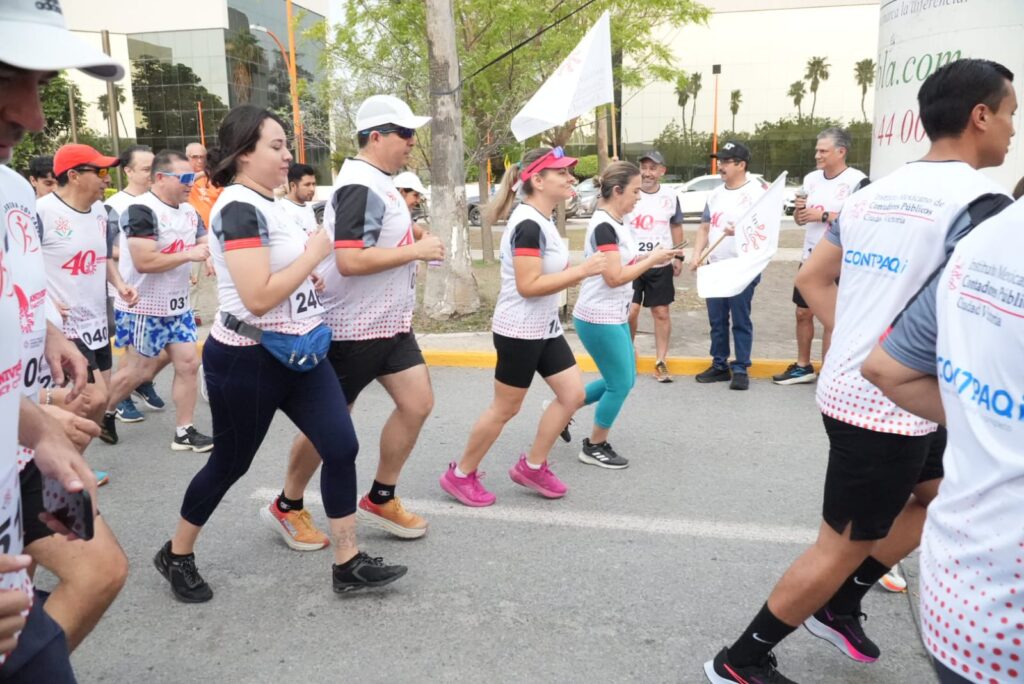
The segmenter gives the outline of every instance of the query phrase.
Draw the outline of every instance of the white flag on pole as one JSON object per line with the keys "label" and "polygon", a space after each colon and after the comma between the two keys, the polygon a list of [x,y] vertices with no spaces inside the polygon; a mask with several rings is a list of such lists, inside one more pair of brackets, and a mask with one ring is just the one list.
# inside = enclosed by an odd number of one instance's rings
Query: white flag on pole
{"label": "white flag on pole", "polygon": [[735,240],[738,256],[701,266],[697,270],[697,287],[699,296],[703,298],[718,298],[738,295],[764,270],[777,251],[784,199],[784,190],[787,172],[783,172],[740,220],[735,223]]}
{"label": "white flag on pole", "polygon": [[602,104],[613,102],[613,86],[609,13],[606,11],[559,67],[512,120],[510,128],[519,142],[527,138],[564,123]]}

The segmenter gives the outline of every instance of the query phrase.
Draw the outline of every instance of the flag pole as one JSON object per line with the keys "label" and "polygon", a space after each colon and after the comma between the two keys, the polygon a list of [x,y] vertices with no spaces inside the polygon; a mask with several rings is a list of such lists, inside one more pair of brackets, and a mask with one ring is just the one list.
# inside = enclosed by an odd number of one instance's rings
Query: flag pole
{"label": "flag pole", "polygon": [[725,238],[730,236],[723,233],[716,242],[703,253],[697,263],[699,266],[703,264],[711,253],[723,242]]}

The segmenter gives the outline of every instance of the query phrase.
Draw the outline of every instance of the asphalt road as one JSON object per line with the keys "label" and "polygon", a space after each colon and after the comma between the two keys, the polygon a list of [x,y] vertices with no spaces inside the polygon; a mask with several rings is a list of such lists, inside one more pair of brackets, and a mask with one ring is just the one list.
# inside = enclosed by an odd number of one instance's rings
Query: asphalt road
{"label": "asphalt road", "polygon": [[[641,376],[610,440],[632,463],[625,471],[607,471],[578,463],[575,452],[592,419],[592,408],[580,411],[572,445],[556,444],[551,465],[571,489],[562,501],[546,501],[511,483],[505,472],[532,437],[542,400],[551,394],[539,381],[484,463],[485,483],[499,498],[491,509],[468,509],[450,500],[437,486],[437,478],[462,449],[467,431],[490,396],[490,371],[440,368],[432,370],[437,403],[401,481],[398,494],[432,523],[427,537],[406,543],[372,530],[360,531],[363,550],[410,566],[408,576],[385,589],[340,597],[330,591],[330,551],[301,554],[290,550],[257,519],[258,508],[279,488],[294,427],[279,413],[253,466],[223,501],[197,545],[199,567],[217,594],[208,605],[180,605],[152,566],[151,557],[173,530],[184,489],[205,457],[170,451],[173,413],[150,413],[144,424],[119,425],[122,441],[114,448],[97,442],[86,454],[95,467],[111,470],[112,483],[101,490],[100,505],[131,560],[131,576],[121,596],[72,660],[82,682],[703,682],[701,664],[740,633],[789,563],[813,537],[818,519],[827,442],[813,401],[813,386],[779,387],[755,380],[747,393],[730,392],[724,385],[700,386],[687,377],[665,386]],[[875,589],[866,599],[867,629],[884,650],[879,663],[860,666],[801,629],[776,650],[784,673],[798,681],[830,684],[933,682],[915,627],[910,598]],[[378,431],[390,409],[383,391],[374,385],[361,396],[354,416],[361,439],[360,483],[372,481]],[[306,496],[317,521],[326,524],[315,489]],[[209,429],[208,407],[200,402],[198,427]],[[905,564],[914,589],[917,564]],[[168,374],[157,385],[170,398]],[[42,573],[38,582],[45,588],[53,581]]]}

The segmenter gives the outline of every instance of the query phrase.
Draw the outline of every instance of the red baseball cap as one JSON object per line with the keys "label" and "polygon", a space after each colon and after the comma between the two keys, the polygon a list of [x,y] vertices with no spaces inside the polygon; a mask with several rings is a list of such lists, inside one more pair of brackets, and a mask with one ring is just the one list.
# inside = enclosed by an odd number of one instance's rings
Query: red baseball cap
{"label": "red baseball cap", "polygon": [[578,159],[572,157],[566,156],[562,147],[556,147],[542,156],[535,160],[524,168],[519,177],[519,182],[524,183],[532,176],[544,170],[553,169],[572,168],[578,163]]}
{"label": "red baseball cap", "polygon": [[76,167],[86,165],[98,168],[108,168],[118,166],[121,161],[116,157],[105,156],[89,145],[81,144],[67,144],[58,149],[53,159],[53,170],[54,176],[58,176],[67,171]]}

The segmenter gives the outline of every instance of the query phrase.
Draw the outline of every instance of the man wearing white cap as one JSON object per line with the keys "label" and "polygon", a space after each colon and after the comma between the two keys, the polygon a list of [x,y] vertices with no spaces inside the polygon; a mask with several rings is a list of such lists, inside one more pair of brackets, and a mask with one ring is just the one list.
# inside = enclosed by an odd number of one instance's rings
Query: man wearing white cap
{"label": "man wearing white cap", "polygon": [[[9,251],[0,244],[0,329],[7,331],[0,338],[0,515],[5,533],[4,554],[0,554],[0,593],[0,677],[3,681],[75,682],[68,655],[69,645],[61,626],[42,610],[43,600],[32,600],[33,590],[26,571],[33,558],[22,554],[21,486],[18,475],[17,441],[34,450],[34,463],[43,475],[54,479],[69,493],[87,489],[95,502],[96,478],[65,432],[75,432],[75,417],[58,420],[21,393],[19,386],[29,366],[23,357],[23,335],[12,332],[35,330],[21,315],[23,307],[16,284],[21,277],[38,277],[42,264],[38,250]],[[5,227],[20,218],[36,222],[34,194],[27,182],[6,166],[16,145],[26,131],[41,131],[45,123],[39,92],[59,69],[78,68],[100,78],[115,80],[123,77],[124,69],[108,57],[84,44],[65,29],[59,1],[5,0],[0,5],[0,201]],[[86,359],[60,334],[59,328],[48,321],[45,334],[45,355],[55,384],[61,384],[67,371],[72,377],[76,393],[83,390],[86,380]],[[46,316],[53,322],[55,311]]]}
{"label": "man wearing white cap", "polygon": [[[408,171],[397,174],[394,179],[395,185],[404,198],[411,215],[415,218],[415,212],[419,209],[427,194],[426,190],[419,178],[414,172]],[[414,220],[413,227],[414,239],[419,240],[427,233],[424,227]]]}
{"label": "man wearing white cap", "polygon": [[[398,477],[434,404],[429,375],[410,324],[415,301],[416,262],[444,259],[444,248],[440,239],[429,234],[417,242],[414,238],[410,213],[391,176],[406,164],[415,142],[415,130],[430,121],[429,117],[415,116],[405,102],[391,95],[375,95],[362,102],[357,113],[358,155],[345,161],[335,181],[333,196],[325,208],[324,224],[335,236],[335,258],[326,260],[317,272],[324,280],[323,303],[328,309],[323,318],[332,328],[332,344],[328,355],[351,409],[361,391],[375,379],[380,382],[396,404],[382,431],[379,449],[380,456],[373,487],[358,503],[357,518],[403,538],[420,538],[427,532],[426,520],[405,510],[395,494]],[[284,490],[260,515],[295,550],[314,550],[326,546],[329,540],[301,514],[303,492],[321,460],[307,437],[299,435],[293,446]]]}

